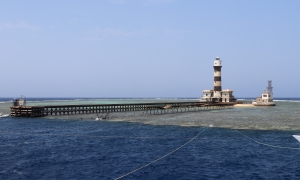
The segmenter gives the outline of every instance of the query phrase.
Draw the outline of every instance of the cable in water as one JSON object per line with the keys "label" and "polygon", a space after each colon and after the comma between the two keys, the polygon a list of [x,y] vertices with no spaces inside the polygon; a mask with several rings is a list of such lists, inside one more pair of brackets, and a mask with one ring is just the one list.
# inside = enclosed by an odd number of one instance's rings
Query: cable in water
{"label": "cable in water", "polygon": [[290,149],[296,150],[300,150],[300,148],[287,147],[281,146],[277,146],[264,143],[258,141],[240,132],[236,130],[235,129],[236,132],[254,141],[255,143],[260,144],[266,146],[272,147],[275,148]]}
{"label": "cable in water", "polygon": [[117,178],[114,179],[117,180],[125,177],[133,173],[146,167],[166,157],[172,154],[185,146],[191,142],[195,139],[202,133],[206,130],[204,128],[202,131],[197,134],[197,135],[181,146],[172,151],[167,154],[166,154],[163,156],[145,165],[132,171]]}

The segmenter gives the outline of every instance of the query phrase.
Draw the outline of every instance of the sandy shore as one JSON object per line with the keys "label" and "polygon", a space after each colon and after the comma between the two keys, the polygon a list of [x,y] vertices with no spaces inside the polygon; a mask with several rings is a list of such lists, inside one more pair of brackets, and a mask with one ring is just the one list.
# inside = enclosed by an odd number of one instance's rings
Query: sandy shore
{"label": "sandy shore", "polygon": [[254,107],[254,105],[250,104],[235,104],[234,107]]}

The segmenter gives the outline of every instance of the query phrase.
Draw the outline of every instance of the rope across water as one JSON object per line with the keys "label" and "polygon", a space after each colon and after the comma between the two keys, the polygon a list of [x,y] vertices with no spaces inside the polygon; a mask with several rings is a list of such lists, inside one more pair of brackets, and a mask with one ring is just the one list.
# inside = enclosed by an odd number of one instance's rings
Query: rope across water
{"label": "rope across water", "polygon": [[204,128],[202,131],[197,134],[197,135],[181,146],[172,151],[157,159],[147,164],[132,171],[117,178],[114,179],[117,180],[125,177],[131,174],[144,168],[164,158],[170,155],[179,150],[191,142],[195,139],[202,133],[206,130]]}
{"label": "rope across water", "polygon": [[275,148],[289,149],[296,150],[300,150],[300,148],[287,147],[281,146],[277,146],[264,143],[263,143],[252,138],[242,133],[237,130],[235,130],[236,132],[250,139],[256,143],[259,144],[266,146],[272,147]]}

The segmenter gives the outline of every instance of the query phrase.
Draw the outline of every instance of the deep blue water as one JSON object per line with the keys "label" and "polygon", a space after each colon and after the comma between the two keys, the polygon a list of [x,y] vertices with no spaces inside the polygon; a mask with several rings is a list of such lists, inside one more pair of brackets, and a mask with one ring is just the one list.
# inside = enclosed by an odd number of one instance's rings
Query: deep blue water
{"label": "deep blue water", "polygon": [[[16,118],[11,117],[0,119],[0,179],[115,179],[146,165],[168,154],[169,155],[123,178],[124,179],[300,179],[299,167],[300,163],[300,143],[291,136],[294,134],[300,134],[300,131],[276,130],[238,130],[222,128],[196,127],[186,127],[171,125],[147,125],[139,123],[77,120],[37,118]],[[195,139],[173,153],[169,154],[189,141],[197,135]],[[294,101],[299,101],[299,98],[283,99],[281,100]],[[164,116],[148,116],[153,119],[162,118]]]}
{"label": "deep blue water", "polygon": [[[117,122],[66,120],[38,118],[7,118],[1,119],[0,134],[0,179],[114,179],[126,174],[159,158],[181,146],[201,132],[200,136],[172,154],[148,166],[123,178],[126,179],[300,179],[299,167],[300,163],[300,144],[290,135],[297,132],[285,131],[268,131],[238,130],[248,138],[231,129],[195,127],[163,126],[144,125],[136,123]],[[293,147],[298,149],[275,148],[259,144],[248,137],[277,146]]]}

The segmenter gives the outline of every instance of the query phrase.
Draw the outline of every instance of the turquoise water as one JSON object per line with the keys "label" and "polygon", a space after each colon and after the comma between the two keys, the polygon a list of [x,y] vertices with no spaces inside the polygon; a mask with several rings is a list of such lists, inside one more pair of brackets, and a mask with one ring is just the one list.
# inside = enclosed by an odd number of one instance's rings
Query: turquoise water
{"label": "turquoise water", "polygon": [[[268,130],[300,130],[300,120],[299,115],[300,103],[300,99],[294,98],[288,98],[284,99],[276,100],[277,107],[236,107],[231,109],[210,111],[193,112],[178,114],[166,114],[153,117],[151,116],[145,116],[144,112],[111,113],[110,118],[105,121],[118,121],[133,122],[156,125],[172,125],[183,126],[218,127],[222,128],[245,129]],[[64,99],[37,99],[27,100],[27,105],[55,105],[84,104],[109,104],[128,103],[163,102],[192,101],[197,99],[128,99],[74,99],[66,98]],[[64,116],[50,116],[45,118],[56,119],[73,119],[94,120],[101,114],[85,114],[87,115]],[[0,110],[9,113],[9,105],[6,103],[0,103]]]}

